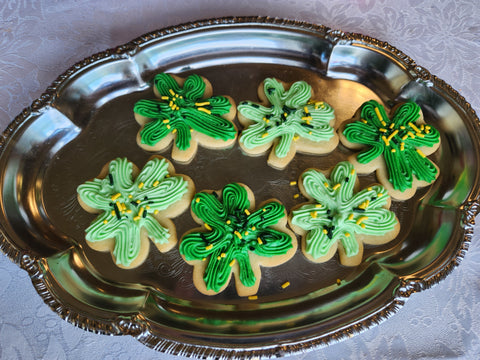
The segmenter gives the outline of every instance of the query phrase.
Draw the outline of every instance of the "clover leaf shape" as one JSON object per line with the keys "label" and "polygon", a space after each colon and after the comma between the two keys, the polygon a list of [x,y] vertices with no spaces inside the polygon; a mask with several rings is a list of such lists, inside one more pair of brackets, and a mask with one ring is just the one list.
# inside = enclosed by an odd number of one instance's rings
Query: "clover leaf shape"
{"label": "clover leaf shape", "polygon": [[363,253],[363,243],[377,245],[387,243],[396,236],[399,228],[397,219],[394,213],[388,209],[391,201],[386,189],[380,185],[372,185],[357,192],[353,191],[357,182],[357,174],[351,162],[344,161],[337,164],[332,170],[329,179],[323,172],[313,169],[306,170],[300,177],[300,188],[302,192],[311,202],[302,204],[291,212],[290,225],[295,232],[303,236],[302,250],[309,259],[315,262],[323,262],[329,260],[338,249],[341,263],[345,265],[354,266],[361,262]]}
{"label": "clover leaf shape", "polygon": [[[424,185],[432,183],[437,178],[439,171],[437,166],[425,156],[438,149],[440,141],[439,131],[432,126],[424,124],[422,112],[419,105],[410,101],[402,104],[395,108],[391,119],[387,114],[384,107],[375,100],[370,100],[361,105],[359,119],[345,125],[343,132],[345,143],[348,147],[357,148],[359,144],[364,149],[355,157],[359,164],[373,164],[379,159],[383,158],[387,173],[383,176],[379,176],[379,181],[393,189],[389,189],[392,196],[401,199],[407,197],[401,194],[407,190],[414,188],[418,185]],[[380,165],[379,171],[384,171]],[[385,178],[386,182],[381,181]]]}
{"label": "clover leaf shape", "polygon": [[[92,243],[103,242],[114,238],[114,246],[112,254],[118,266],[123,267],[128,267],[139,264],[143,259],[138,259],[141,249],[143,230],[147,233],[149,238],[162,250],[167,251],[176,244],[176,236],[172,232],[173,223],[166,218],[174,215],[174,212],[162,218],[162,211],[172,209],[189,191],[187,177],[169,175],[169,162],[159,157],[154,157],[146,163],[140,173],[133,163],[124,158],[118,158],[108,163],[108,174],[102,178],[96,178],[81,185],[77,188],[78,196],[80,203],[88,212],[100,213],[86,230],[86,241]],[[176,212],[183,211],[187,205],[182,208],[176,208]]]}
{"label": "clover leaf shape", "polygon": [[[296,249],[296,242],[295,235],[285,228],[286,222],[286,211],[282,204],[274,200],[265,203],[254,211],[253,196],[250,189],[242,184],[232,183],[225,186],[221,192],[222,203],[219,193],[204,191],[196,194],[192,201],[191,208],[192,212],[196,217],[197,222],[205,224],[203,228],[195,229],[183,236],[179,248],[180,252],[186,261],[194,266],[194,283],[200,292],[210,295],[223,291],[229,283],[232,273],[234,273],[237,292],[240,296],[252,295],[257,292],[261,275],[260,266],[275,266],[293,256]],[[201,280],[196,283],[195,278]]]}
{"label": "clover leaf shape", "polygon": [[[192,131],[196,131],[207,136],[208,141],[218,140],[221,145],[228,145],[235,140],[237,132],[233,122],[224,117],[233,117],[235,113],[230,110],[234,109],[232,100],[224,96],[207,96],[211,91],[211,85],[207,80],[196,74],[189,75],[185,80],[162,72],[154,77],[154,92],[158,99],[143,99],[136,102],[134,109],[135,117],[142,127],[139,133],[139,143],[145,145],[148,150],[158,150],[157,145],[162,149],[168,146],[172,138],[175,138],[176,149],[184,152],[193,147],[192,154],[196,151],[197,142],[192,139]],[[178,84],[183,82],[183,86]]]}
{"label": "clover leaf shape", "polygon": [[[260,98],[264,98],[264,105],[249,101],[243,101],[238,105],[239,119],[246,128],[242,131],[239,141],[244,150],[249,153],[259,154],[264,152],[273,145],[274,149],[270,155],[269,164],[283,169],[282,158],[286,164],[294,157],[296,150],[311,153],[325,153],[331,151],[338,144],[338,139],[334,129],[331,124],[335,119],[333,108],[325,102],[316,102],[311,99],[312,94],[310,85],[304,81],[294,82],[286,91],[283,83],[273,78],[266,78],[263,83],[263,91],[259,93]],[[319,146],[319,142],[324,142],[323,146]]]}

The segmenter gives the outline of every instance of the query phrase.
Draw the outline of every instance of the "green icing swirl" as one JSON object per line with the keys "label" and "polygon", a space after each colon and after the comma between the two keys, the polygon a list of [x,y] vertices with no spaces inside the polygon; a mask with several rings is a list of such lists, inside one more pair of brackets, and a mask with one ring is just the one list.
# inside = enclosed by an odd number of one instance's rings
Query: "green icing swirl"
{"label": "green icing swirl", "polygon": [[143,227],[148,232],[148,236],[155,242],[161,244],[168,242],[170,235],[167,229],[160,225],[154,216],[159,211],[164,210],[181,199],[186,192],[188,183],[180,176],[170,176],[168,172],[168,163],[165,159],[155,158],[147,162],[135,180],[132,174],[133,164],[124,158],[118,158],[110,162],[108,175],[102,179],[96,178],[81,185],[76,189],[83,203],[101,212],[86,230],[86,239],[92,242],[101,241],[111,238],[115,238],[115,246],[113,252],[117,264],[128,266],[135,260],[140,251],[140,232]]}
{"label": "green icing swirl", "polygon": [[195,74],[189,76],[185,81],[182,89],[170,74],[161,73],[156,75],[154,79],[154,84],[161,97],[155,100],[149,100],[143,99],[137,102],[134,107],[134,112],[151,120],[144,127],[140,132],[141,143],[151,146],[156,144],[170,133],[176,133],[175,143],[180,150],[185,150],[190,147],[191,135],[191,129],[202,133],[215,139],[220,139],[225,141],[236,138],[236,130],[233,123],[221,117],[230,112],[231,105],[227,97],[217,96],[202,100],[206,86],[202,78]]}
{"label": "green icing swirl", "polygon": [[359,247],[355,234],[359,234],[375,236],[382,236],[394,229],[398,221],[394,213],[385,208],[389,200],[389,196],[385,188],[379,185],[373,185],[354,194],[354,187],[357,176],[352,164],[348,162],[340,162],[334,168],[329,179],[321,172],[314,170],[307,170],[302,175],[302,184],[309,197],[313,199],[314,203],[304,205],[292,212],[292,223],[307,231],[306,242],[306,252],[314,258],[318,258],[326,255],[333,244],[340,240],[348,257],[358,255]]}
{"label": "green icing swirl", "polygon": [[288,234],[269,227],[278,223],[285,215],[285,209],[283,205],[275,201],[270,202],[252,213],[248,211],[250,205],[247,192],[244,187],[236,183],[230,183],[223,188],[221,201],[216,193],[199,192],[192,201],[191,207],[194,214],[203,221],[208,232],[193,232],[186,235],[182,238],[179,249],[187,261],[195,260],[208,261],[204,275],[204,279],[207,290],[219,292],[229,279],[234,264],[238,262],[239,270],[239,278],[242,284],[247,287],[255,285],[256,279],[250,263],[249,252],[262,256],[269,257],[286,254],[289,249],[293,247],[291,238]]}
{"label": "green icing swirl", "polygon": [[317,142],[330,140],[334,135],[334,130],[329,124],[335,118],[333,108],[324,102],[311,102],[311,86],[302,80],[292,84],[287,92],[281,83],[275,79],[267,78],[264,82],[264,93],[272,106],[268,107],[249,101],[242,102],[237,108],[242,115],[255,123],[243,130],[240,139],[246,148],[250,149],[267,144],[278,138],[278,142],[274,150],[277,157],[282,158],[287,155],[291,147],[292,142],[302,138]]}
{"label": "green icing swirl", "polygon": [[440,139],[439,132],[433,126],[415,123],[420,116],[420,108],[415,102],[407,102],[398,107],[391,119],[387,115],[384,107],[373,99],[364,103],[361,108],[360,120],[347,124],[343,132],[348,141],[365,145],[366,149],[357,155],[357,160],[364,165],[382,155],[384,157],[388,173],[388,180],[396,190],[404,191],[412,187],[413,177],[431,183],[436,179],[438,170],[434,165],[418,148],[423,147],[431,147],[438,143]]}

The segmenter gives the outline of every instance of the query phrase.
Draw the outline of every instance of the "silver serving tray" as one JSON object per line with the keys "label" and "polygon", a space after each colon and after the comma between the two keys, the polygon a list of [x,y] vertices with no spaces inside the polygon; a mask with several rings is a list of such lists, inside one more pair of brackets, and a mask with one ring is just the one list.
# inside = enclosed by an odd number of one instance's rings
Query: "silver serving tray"
{"label": "silver serving tray", "polygon": [[[206,358],[274,357],[303,351],[351,336],[387,318],[413,293],[427,288],[444,277],[459,263],[472,236],[475,216],[479,210],[479,119],[464,98],[456,91],[389,44],[363,35],[343,32],[307,23],[267,18],[245,18],[216,19],[186,24],[149,33],[121,46],[94,55],[76,64],[59,77],[42,95],[13,120],[0,139],[0,212],[1,248],[11,259],[28,272],[37,291],[47,304],[63,318],[82,328],[100,333],[131,335],[147,346],[163,352]],[[119,156],[127,157],[141,167],[151,155],[138,147],[135,141],[138,126],[133,117],[132,106],[138,99],[152,97],[150,81],[159,71],[186,75],[197,72],[211,80],[215,94],[228,94],[237,101],[256,98],[257,85],[268,75],[287,81],[306,79],[337,112],[337,117],[348,118],[363,101],[376,98],[389,105],[410,98],[421,105],[426,121],[441,130],[442,146],[432,157],[442,171],[433,186],[419,190],[414,198],[391,205],[402,225],[401,234],[393,241],[383,246],[366,247],[363,264],[353,268],[342,267],[335,258],[323,264],[311,264],[299,251],[289,262],[275,268],[264,268],[257,301],[238,297],[232,285],[219,295],[208,297],[197,292],[191,282],[192,268],[181,259],[177,248],[163,255],[153,248],[144,264],[133,270],[121,270],[114,265],[109,254],[94,252],[84,242],[84,231],[94,216],[83,211],[76,201],[76,187],[88,179],[95,177],[105,163]],[[218,189],[233,181],[243,182],[253,189],[258,203],[275,196],[289,208],[305,200],[292,198],[298,189],[289,185],[307,167],[326,169],[347,158],[350,151],[341,146],[327,156],[297,156],[283,172],[266,167],[266,156],[248,158],[237,147],[220,151],[201,149],[189,166],[175,164],[177,172],[189,175],[195,182],[197,190]],[[179,235],[196,226],[188,212],[175,220]],[[376,181],[373,175],[360,177],[363,186]],[[287,279],[291,284],[286,290],[280,287]],[[162,155],[170,158],[169,150]]]}

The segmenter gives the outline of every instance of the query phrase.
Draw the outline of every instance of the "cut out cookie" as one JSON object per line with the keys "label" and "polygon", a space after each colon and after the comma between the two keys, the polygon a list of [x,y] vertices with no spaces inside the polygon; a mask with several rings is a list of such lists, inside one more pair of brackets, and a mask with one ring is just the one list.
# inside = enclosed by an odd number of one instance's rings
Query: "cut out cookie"
{"label": "cut out cookie", "polygon": [[309,260],[320,263],[327,261],[334,256],[338,249],[340,263],[347,266],[355,266],[361,263],[363,255],[363,244],[378,245],[387,243],[397,236],[400,226],[395,214],[389,210],[391,200],[385,188],[380,185],[372,185],[357,192],[358,182],[356,171],[350,162],[340,162],[333,169],[329,175],[314,169],[309,169],[302,173],[298,182],[300,190],[305,197],[309,199],[308,203],[301,204],[292,210],[289,216],[289,224],[294,231],[302,236],[302,251]]}
{"label": "cut out cookie", "polygon": [[220,149],[232,146],[236,140],[237,130],[232,121],[236,113],[235,102],[228,96],[212,96],[212,86],[208,80],[196,74],[190,75],[186,79],[173,75],[162,73],[156,75],[154,79],[154,92],[158,99],[152,100],[142,99],[135,104],[134,109],[135,118],[142,127],[137,135],[137,142],[139,146],[148,151],[163,151],[173,142],[172,158],[177,162],[188,163],[194,158],[199,144],[208,148]]}
{"label": "cut out cookie", "polygon": [[399,105],[392,109],[391,119],[387,114],[384,107],[376,101],[371,100],[364,103],[349,122],[342,126],[339,132],[341,142],[349,148],[363,150],[349,158],[359,173],[366,174],[375,171],[379,182],[386,187],[393,199],[404,200],[410,198],[415,194],[417,187],[424,187],[434,182],[439,175],[439,167],[426,157],[436,151],[440,145],[440,134],[433,126],[425,124],[421,109],[415,102],[407,102]]}
{"label": "cut out cookie", "polygon": [[241,149],[248,155],[255,156],[264,154],[272,147],[267,163],[274,168],[281,169],[285,168],[294,157],[296,152],[311,154],[325,154],[334,150],[338,143],[338,137],[333,127],[335,120],[334,112],[331,106],[324,102],[312,100],[312,88],[304,81],[297,81],[290,85],[274,78],[266,78],[258,89],[258,94],[261,104],[250,101],[243,101],[238,106],[238,117],[241,124],[245,127],[240,136],[239,141]]}
{"label": "cut out cookie", "polygon": [[105,165],[98,177],[81,185],[77,189],[79,203],[87,212],[99,214],[86,230],[86,242],[92,248],[98,251],[111,251],[115,264],[121,268],[133,268],[139,266],[148,256],[150,239],[161,252],[165,252],[174,247],[177,241],[176,230],[174,225],[170,218],[180,215],[188,206],[195,191],[192,180],[188,176],[176,174],[172,164],[162,157],[154,156],[145,165],[141,171],[131,162],[124,158],[118,158]]}
{"label": "cut out cookie", "polygon": [[294,254],[297,248],[297,241],[295,235],[286,228],[287,214],[283,205],[275,200],[270,200],[264,203],[256,210],[252,191],[245,185],[236,183],[226,185],[221,191],[204,191],[195,195],[191,207],[192,215],[197,223],[202,224],[202,228],[194,229],[183,236],[179,246],[180,251],[186,262],[193,266],[193,283],[201,293],[208,295],[214,295],[219,293],[227,287],[233,273],[238,296],[248,296],[257,293],[261,277],[261,266],[276,266],[289,260]]}

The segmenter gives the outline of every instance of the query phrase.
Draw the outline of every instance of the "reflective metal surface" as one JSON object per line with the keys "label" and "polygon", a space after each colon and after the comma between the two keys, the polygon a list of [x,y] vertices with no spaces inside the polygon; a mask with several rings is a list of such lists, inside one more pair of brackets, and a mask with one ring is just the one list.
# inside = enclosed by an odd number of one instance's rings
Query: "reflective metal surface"
{"label": "reflective metal surface", "polygon": [[[472,235],[474,218],[478,211],[479,185],[479,122],[475,113],[461,95],[398,50],[383,42],[362,35],[345,33],[310,24],[267,18],[225,18],[192,23],[147,34],[127,44],[95,55],[74,66],[56,80],[45,93],[11,123],[0,142],[0,222],[2,250],[29,273],[39,294],[60,316],[81,327],[101,333],[131,335],[146,345],[164,352],[210,358],[274,357],[305,350],[353,335],[385,319],[413,293],[427,288],[447,275],[461,258]],[[152,97],[150,81],[157,72],[171,72],[184,76],[196,72],[211,80],[215,94],[228,94],[236,100],[255,100],[257,87],[265,77],[275,77],[285,81],[307,80],[313,87],[318,98],[332,104],[340,121],[351,117],[361,102],[374,98],[388,105],[409,98],[421,105],[426,121],[441,130],[442,146],[432,157],[441,170],[438,180],[431,186],[421,190],[410,200],[391,204],[402,225],[399,237],[384,246],[366,247],[363,264],[353,268],[342,267],[335,258],[324,264],[310,263],[299,251],[289,262],[274,268],[264,268],[257,301],[238,297],[232,284],[221,294],[210,297],[198,293],[191,282],[192,268],[181,259],[177,248],[162,255],[153,246],[145,263],[134,271],[116,268],[108,254],[93,251],[85,244],[84,231],[94,217],[83,210],[76,201],[76,186],[96,176],[104,164],[117,157],[127,157],[141,168],[151,155],[137,146],[135,139],[139,127],[133,118],[132,105],[139,99]],[[233,181],[246,183],[254,192],[258,203],[273,197],[282,201],[288,210],[305,199],[293,197],[299,190],[288,184],[308,167],[326,169],[347,158],[351,151],[341,146],[327,156],[297,155],[285,170],[279,171],[266,166],[266,156],[252,158],[244,156],[237,146],[226,151],[200,149],[194,161],[188,165],[174,164],[178,173],[186,174],[194,180],[197,190],[218,189]],[[187,212],[175,220],[179,235],[196,226]],[[359,178],[363,186],[376,182],[373,174]],[[281,285],[288,280],[292,284],[283,290]]]}

